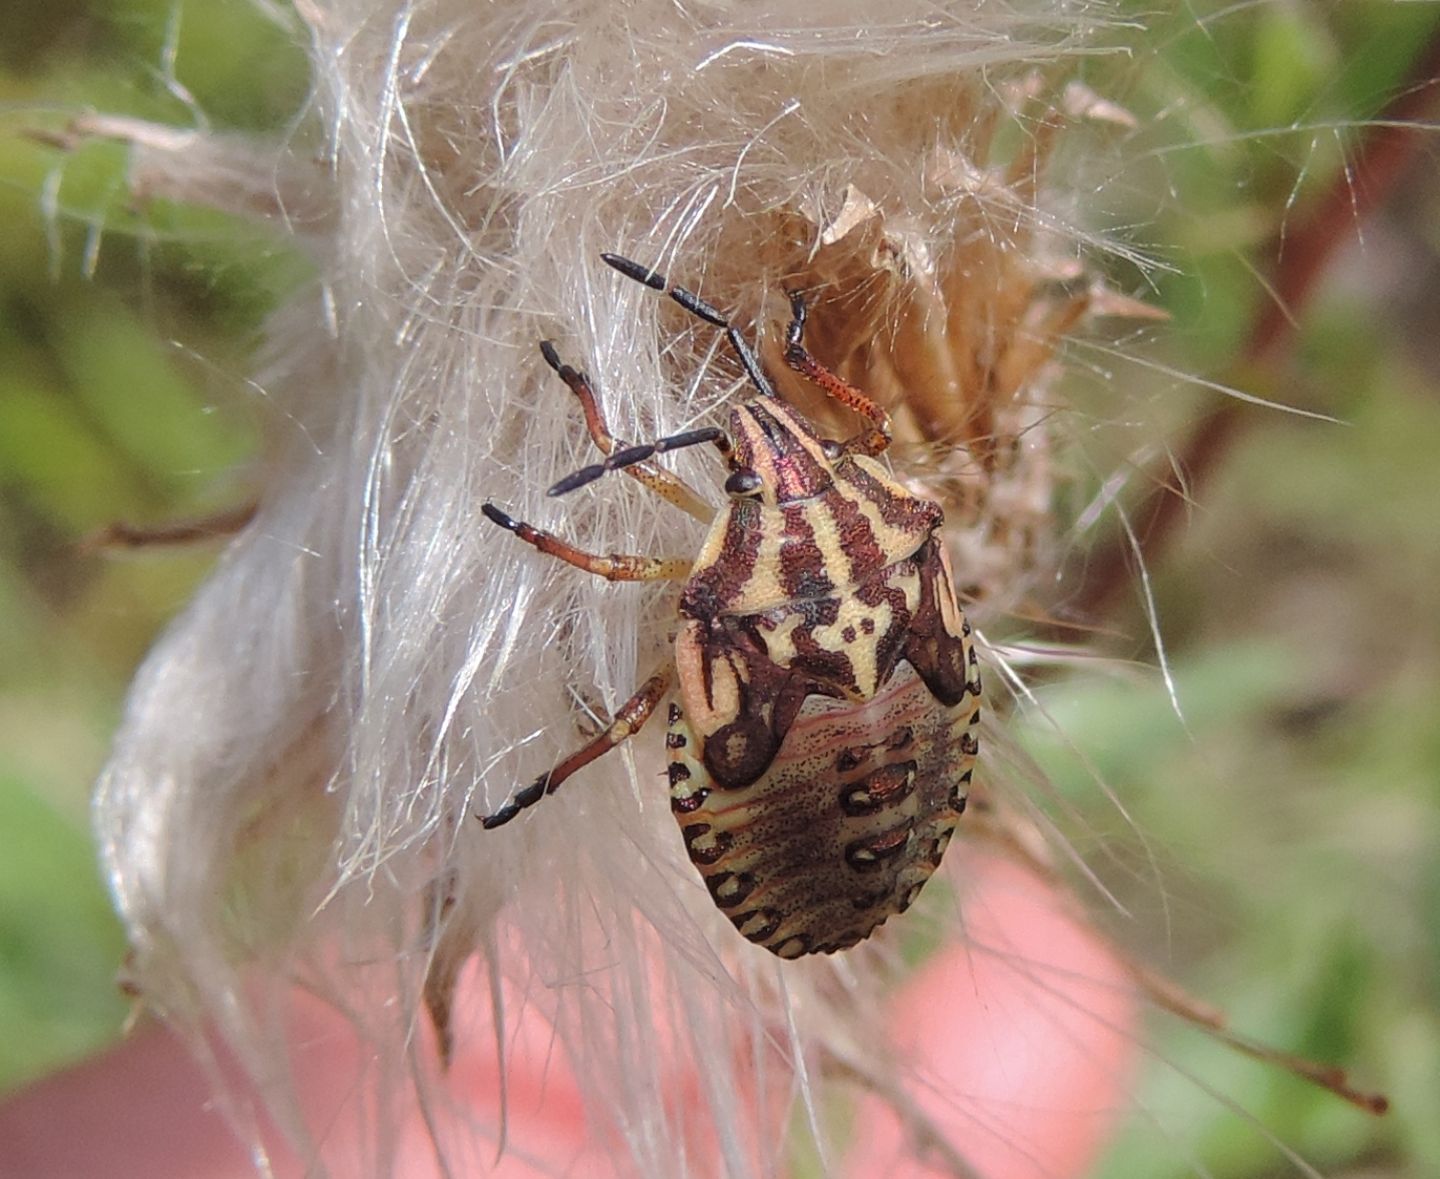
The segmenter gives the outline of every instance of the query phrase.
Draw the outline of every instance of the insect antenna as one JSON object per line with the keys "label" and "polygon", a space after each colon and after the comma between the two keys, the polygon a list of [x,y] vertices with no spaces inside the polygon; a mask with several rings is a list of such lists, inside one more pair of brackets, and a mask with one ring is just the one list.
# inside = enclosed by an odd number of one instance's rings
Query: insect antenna
{"label": "insect antenna", "polygon": [[732,446],[729,438],[723,430],[717,427],[705,427],[657,439],[650,443],[614,449],[602,462],[583,467],[552,485],[547,491],[547,495],[554,497],[566,494],[594,481],[610,471],[623,469],[646,461],[658,454],[711,442],[726,456],[730,453]]}
{"label": "insect antenna", "polygon": [[724,331],[748,378],[761,395],[772,398],[777,396],[774,387],[765,373],[754,350],[724,314],[694,293],[684,288],[670,285],[663,275],[652,269],[622,256],[611,253],[601,253],[604,262],[625,276],[650,288],[665,293],[682,307],[699,318]]}

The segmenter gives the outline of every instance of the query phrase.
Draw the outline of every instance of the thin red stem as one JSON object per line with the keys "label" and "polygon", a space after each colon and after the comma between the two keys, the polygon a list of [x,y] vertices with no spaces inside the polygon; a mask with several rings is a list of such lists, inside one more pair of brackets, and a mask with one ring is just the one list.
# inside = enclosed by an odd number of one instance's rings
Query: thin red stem
{"label": "thin red stem", "polygon": [[[1277,236],[1270,251],[1277,259],[1270,283],[1272,294],[1257,316],[1235,367],[1280,366],[1294,342],[1299,314],[1312,296],[1322,275],[1355,228],[1385,204],[1417,155],[1429,129],[1421,122],[1440,92],[1440,31],[1439,27],[1416,59],[1400,92],[1373,120],[1352,163],[1340,174],[1300,228]],[[1135,543],[1127,536],[1114,536],[1092,557],[1084,584],[1066,605],[1067,617],[1090,621],[1103,615],[1131,579],[1134,560],[1151,561],[1173,535],[1196,488],[1216,470],[1243,422],[1251,420],[1244,404],[1227,398],[1198,422],[1176,460],[1155,468],[1140,483],[1151,490],[1133,510]]]}

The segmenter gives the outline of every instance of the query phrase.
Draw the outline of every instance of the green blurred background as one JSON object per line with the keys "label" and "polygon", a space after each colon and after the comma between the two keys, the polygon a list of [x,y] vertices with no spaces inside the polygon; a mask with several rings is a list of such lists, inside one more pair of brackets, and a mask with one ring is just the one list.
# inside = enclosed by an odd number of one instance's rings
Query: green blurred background
{"label": "green blurred background", "polygon": [[[1389,1091],[1397,1108],[1380,1122],[1159,1019],[1153,1030],[1162,1055],[1142,1083],[1139,1115],[1102,1172],[1113,1179],[1209,1173],[1221,1178],[1291,1173],[1259,1129],[1205,1097],[1181,1072],[1194,1071],[1328,1174],[1429,1178],[1440,1173],[1440,358],[1440,136],[1426,139],[1375,218],[1345,234],[1285,353],[1263,370],[1237,360],[1277,264],[1276,236],[1331,189],[1440,27],[1440,6],[1352,2],[1185,6],[1185,15],[1146,16],[1140,54],[1089,66],[1091,85],[1157,117],[1117,147],[1100,214],[1169,265],[1149,295],[1175,316],[1151,358],[1343,419],[1337,426],[1250,407],[1175,537],[1148,566],[1189,732],[1151,679],[1087,676],[1046,684],[1044,702],[1128,806],[1163,870],[1138,870],[1124,898],[1136,915],[1127,935],[1264,1040],[1352,1066],[1360,1083]],[[161,524],[243,501],[259,423],[243,378],[266,312],[306,277],[305,261],[278,239],[205,210],[130,199],[121,147],[91,142],[66,151],[35,137],[88,110],[258,134],[287,127],[303,110],[307,70],[284,12],[239,0],[2,0],[0,49],[0,1090],[14,1088],[114,1043],[127,1010],[113,983],[124,945],[95,868],[86,804],[130,675],[160,626],[186,601],[214,551],[86,552],[82,539],[117,519]],[[1125,381],[1123,417],[1168,422],[1176,450],[1216,394],[1080,347],[1073,358]],[[1095,830],[1134,843],[1066,749],[1039,730],[1030,742]],[[1108,651],[1153,661],[1137,594],[1127,592],[1106,617]],[[1140,438],[1116,423],[1107,444],[1124,453]],[[1103,417],[1094,379],[1076,395]],[[1074,502],[1095,494],[1077,467]]]}

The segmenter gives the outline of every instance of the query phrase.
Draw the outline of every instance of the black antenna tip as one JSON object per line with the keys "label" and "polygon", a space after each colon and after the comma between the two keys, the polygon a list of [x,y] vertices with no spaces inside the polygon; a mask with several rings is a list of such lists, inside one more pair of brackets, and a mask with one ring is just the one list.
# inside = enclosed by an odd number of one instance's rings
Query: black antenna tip
{"label": "black antenna tip", "polygon": [[558,373],[563,366],[552,340],[540,340],[539,349],[541,354],[548,366]]}
{"label": "black antenna tip", "polygon": [[666,286],[665,278],[654,270],[617,254],[602,252],[601,257],[604,262],[627,277],[657,291],[664,291]]}

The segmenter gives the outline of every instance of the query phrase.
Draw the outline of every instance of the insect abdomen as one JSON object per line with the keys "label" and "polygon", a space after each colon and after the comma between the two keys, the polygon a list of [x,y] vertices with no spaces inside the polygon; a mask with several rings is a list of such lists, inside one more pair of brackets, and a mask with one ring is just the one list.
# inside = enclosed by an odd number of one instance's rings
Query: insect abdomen
{"label": "insect abdomen", "polygon": [[689,853],[715,901],[743,935],[785,958],[844,949],[863,939],[890,916],[906,909],[939,863],[964,804],[975,755],[979,695],[957,707],[941,704],[909,664],[902,663],[874,698],[857,704],[816,695],[807,698],[770,766],[760,778],[743,789],[720,790],[707,780],[692,736],[678,707],[671,714],[672,802]]}

